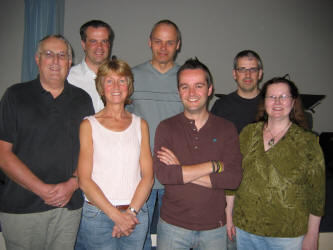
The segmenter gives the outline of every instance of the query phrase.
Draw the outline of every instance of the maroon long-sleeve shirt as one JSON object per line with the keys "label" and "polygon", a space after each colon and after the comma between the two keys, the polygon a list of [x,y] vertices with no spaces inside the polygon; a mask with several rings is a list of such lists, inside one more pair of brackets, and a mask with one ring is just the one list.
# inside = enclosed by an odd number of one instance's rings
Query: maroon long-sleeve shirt
{"label": "maroon long-sleeve shirt", "polygon": [[[230,122],[224,119],[211,114],[206,123],[199,131],[196,129],[194,120],[190,120],[185,117],[184,112],[161,122],[157,128],[155,136],[154,159],[154,170],[159,181],[165,185],[165,193],[163,197],[161,211],[161,218],[168,223],[173,225],[192,230],[207,230],[219,227],[226,223],[225,212],[226,201],[224,191],[224,189],[236,189],[240,183],[242,177],[241,156],[237,131],[234,125]],[[182,165],[192,165],[209,161],[222,161],[224,165],[224,171],[220,173],[209,174],[212,185],[212,189],[195,184],[190,183],[184,184],[183,180],[182,169],[179,165],[165,165],[156,157],[156,153],[162,146],[167,147],[175,154]]]}

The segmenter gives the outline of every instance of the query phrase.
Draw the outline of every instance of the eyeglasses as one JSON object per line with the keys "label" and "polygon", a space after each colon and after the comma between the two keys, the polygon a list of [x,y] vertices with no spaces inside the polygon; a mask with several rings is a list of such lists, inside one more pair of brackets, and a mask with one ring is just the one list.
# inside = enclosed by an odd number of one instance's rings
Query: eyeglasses
{"label": "eyeglasses", "polygon": [[247,69],[247,68],[242,67],[240,68],[236,68],[236,71],[239,73],[244,74],[248,72],[252,74],[253,73],[257,73],[259,72],[259,68],[251,68]]}
{"label": "eyeglasses", "polygon": [[43,51],[39,53],[44,56],[47,59],[54,59],[56,57],[60,60],[67,60],[69,57],[69,55],[64,52],[54,53],[53,51],[45,50],[47,51]]}
{"label": "eyeglasses", "polygon": [[283,94],[284,95],[277,96],[271,95],[273,96],[268,96],[264,97],[269,101],[272,102],[276,102],[278,100],[282,103],[286,102],[286,101],[293,96],[289,95]]}

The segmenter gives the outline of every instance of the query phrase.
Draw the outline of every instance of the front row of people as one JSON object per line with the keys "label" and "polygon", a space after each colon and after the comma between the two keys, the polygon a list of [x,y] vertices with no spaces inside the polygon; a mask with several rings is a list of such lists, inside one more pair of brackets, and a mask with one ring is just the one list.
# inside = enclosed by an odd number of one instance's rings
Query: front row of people
{"label": "front row of people", "polygon": [[[6,176],[1,193],[0,218],[7,249],[73,249],[76,240],[75,249],[142,249],[148,228],[148,214],[146,204],[153,182],[153,171],[165,188],[157,234],[157,249],[226,249],[226,237],[237,237],[237,249],[317,249],[319,225],[324,208],[325,186],[325,175],[323,155],[316,136],[308,131],[298,91],[294,83],[283,78],[274,78],[265,83],[261,91],[257,122],[246,126],[238,137],[237,129],[231,122],[211,114],[206,108],[213,91],[212,77],[207,67],[197,59],[188,59],[177,72],[178,92],[184,107],[184,112],[161,122],[156,131],[153,160],[150,152],[148,125],[144,120],[126,110],[125,105],[130,103],[130,97],[134,89],[132,72],[128,64],[120,60],[108,60],[99,67],[96,80],[96,87],[105,107],[93,116],[91,99],[84,91],[69,84],[66,79],[71,62],[70,45],[62,36],[48,36],[40,42],[36,56],[39,72],[38,78],[32,82],[11,86],[1,100],[0,113],[0,166]],[[78,223],[83,200],[79,194],[78,185],[85,194],[80,227]]]}

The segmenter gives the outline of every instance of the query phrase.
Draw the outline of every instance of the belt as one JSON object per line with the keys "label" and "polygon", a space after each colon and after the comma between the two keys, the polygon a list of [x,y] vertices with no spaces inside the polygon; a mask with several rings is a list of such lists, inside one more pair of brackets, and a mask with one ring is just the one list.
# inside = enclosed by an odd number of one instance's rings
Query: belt
{"label": "belt", "polygon": [[[120,210],[127,210],[129,207],[129,205],[116,205],[115,207]],[[94,204],[89,201],[85,201],[89,204],[95,206]]]}

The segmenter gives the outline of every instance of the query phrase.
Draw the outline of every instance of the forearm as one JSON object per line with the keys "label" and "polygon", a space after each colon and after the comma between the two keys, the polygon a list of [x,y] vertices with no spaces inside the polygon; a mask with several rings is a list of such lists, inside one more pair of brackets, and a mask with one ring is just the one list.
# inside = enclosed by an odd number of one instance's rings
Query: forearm
{"label": "forearm", "polygon": [[321,217],[320,216],[316,216],[311,214],[309,215],[308,224],[308,229],[307,234],[313,235],[314,236],[318,236],[320,223],[321,219]]}
{"label": "forearm", "polygon": [[233,195],[226,195],[226,199],[227,205],[225,209],[225,210],[227,217],[230,216],[231,216],[232,219],[233,209],[235,196]]}
{"label": "forearm", "polygon": [[130,206],[134,208],[137,211],[139,211],[148,198],[150,194],[154,181],[154,179],[152,178],[146,177],[148,178],[142,178],[137,187],[133,196]]}
{"label": "forearm", "polygon": [[120,215],[117,213],[120,213],[118,209],[113,206],[106,197],[103,192],[100,188],[91,178],[83,179],[79,177],[79,186],[84,193],[88,200],[105,213],[110,219],[115,220],[115,216]]}
{"label": "forearm", "polygon": [[3,172],[12,180],[21,186],[40,196],[41,192],[45,185],[45,183],[41,180],[22,162],[15,154],[10,151],[5,151],[1,150],[0,157],[0,167]]}
{"label": "forearm", "polygon": [[[212,164],[209,160],[209,162],[206,162],[198,164],[192,165],[188,165],[182,166],[183,182],[186,183],[192,182],[202,177],[207,176],[212,173],[213,169]],[[204,180],[200,180],[199,182],[203,182],[207,179],[202,179]]]}
{"label": "forearm", "polygon": [[211,180],[210,179],[210,175],[205,175],[207,176],[203,176],[191,182],[191,183],[199,185],[204,187],[211,188],[212,188]]}
{"label": "forearm", "polygon": [[302,245],[302,249],[307,250],[317,250],[318,248],[319,228],[321,217],[310,214],[309,216],[308,223],[308,230],[304,237]]}

